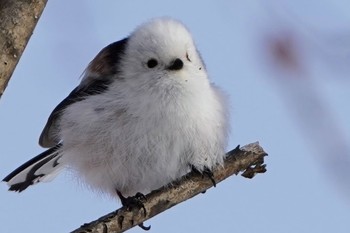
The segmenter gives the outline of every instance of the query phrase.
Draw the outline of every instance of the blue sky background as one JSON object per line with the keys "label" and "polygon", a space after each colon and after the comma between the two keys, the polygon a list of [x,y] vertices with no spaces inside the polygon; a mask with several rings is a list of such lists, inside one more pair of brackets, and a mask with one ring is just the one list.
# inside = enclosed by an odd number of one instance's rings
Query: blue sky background
{"label": "blue sky background", "polygon": [[[79,78],[88,63],[100,49],[112,42],[124,38],[138,25],[148,19],[159,16],[171,16],[184,22],[192,32],[205,61],[212,81],[223,88],[230,95],[232,131],[228,150],[258,140],[269,154],[266,160],[268,172],[251,180],[240,177],[231,177],[203,195],[198,196],[163,213],[144,223],[152,225],[151,233],[164,232],[257,232],[261,233],[282,232],[311,233],[348,232],[350,212],[350,120],[350,65],[350,5],[348,1],[303,1],[299,0],[291,1],[222,1],[104,1],[62,0],[49,2],[0,102],[0,139],[1,146],[0,177],[4,177],[15,168],[42,151],[37,142],[42,129],[51,111],[79,82]],[[84,224],[120,207],[120,203],[90,192],[80,185],[68,173],[63,173],[53,181],[32,187],[20,194],[8,192],[5,183],[0,185],[0,213],[1,233],[69,232]],[[129,232],[143,232],[138,227]]]}

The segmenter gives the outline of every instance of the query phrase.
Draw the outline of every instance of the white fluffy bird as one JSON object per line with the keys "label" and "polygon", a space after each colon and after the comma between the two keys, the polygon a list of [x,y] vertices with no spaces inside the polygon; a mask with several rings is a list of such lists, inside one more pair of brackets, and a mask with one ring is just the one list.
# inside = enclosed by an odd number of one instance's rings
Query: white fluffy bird
{"label": "white fluffy bird", "polygon": [[132,196],[139,192],[146,193],[166,185],[179,178],[194,168],[201,172],[209,171],[215,166],[223,163],[229,127],[226,99],[220,90],[209,81],[207,71],[190,33],[182,23],[168,18],[157,18],[139,26],[129,37],[109,45],[100,51],[87,67],[81,82],[52,112],[39,140],[40,145],[49,149],[24,164],[3,179],[10,186],[9,190],[21,192],[29,186],[39,182],[51,180],[63,168],[71,169],[85,183],[94,189],[117,197]]}

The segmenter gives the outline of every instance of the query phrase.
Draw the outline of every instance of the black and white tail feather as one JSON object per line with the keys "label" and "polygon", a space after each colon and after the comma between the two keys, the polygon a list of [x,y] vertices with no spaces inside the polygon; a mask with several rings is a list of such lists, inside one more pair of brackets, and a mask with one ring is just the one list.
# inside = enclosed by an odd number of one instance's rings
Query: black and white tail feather
{"label": "black and white tail feather", "polygon": [[58,173],[62,167],[59,161],[60,157],[61,157],[59,148],[63,145],[59,144],[47,150],[28,161],[16,169],[3,179],[4,182],[7,182],[10,191],[21,192],[31,185],[35,184],[39,182],[47,182],[52,180]]}

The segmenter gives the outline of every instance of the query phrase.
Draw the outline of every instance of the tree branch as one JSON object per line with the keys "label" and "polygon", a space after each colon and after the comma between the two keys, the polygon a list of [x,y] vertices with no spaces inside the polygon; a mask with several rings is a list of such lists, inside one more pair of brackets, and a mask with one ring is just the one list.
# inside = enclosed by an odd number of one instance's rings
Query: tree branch
{"label": "tree branch", "polygon": [[1,0],[0,3],[0,71],[0,99],[20,58],[39,19],[46,4],[47,0]]}
{"label": "tree branch", "polygon": [[[123,232],[170,208],[205,191],[213,186],[212,181],[208,178],[206,178],[195,172],[191,172],[173,184],[159,189],[152,192],[146,196],[147,201],[143,202],[147,212],[145,215],[141,208],[141,210],[128,210],[125,208],[121,208],[100,218],[97,220],[87,224],[86,224],[70,233],[114,233]],[[245,146],[240,149],[239,146],[228,153],[223,165],[225,166],[214,169],[213,173],[215,181],[218,183],[232,175],[243,171],[242,176],[249,178],[253,178],[258,173],[264,173],[266,170],[266,166],[264,163],[264,157],[267,155],[257,142]]]}

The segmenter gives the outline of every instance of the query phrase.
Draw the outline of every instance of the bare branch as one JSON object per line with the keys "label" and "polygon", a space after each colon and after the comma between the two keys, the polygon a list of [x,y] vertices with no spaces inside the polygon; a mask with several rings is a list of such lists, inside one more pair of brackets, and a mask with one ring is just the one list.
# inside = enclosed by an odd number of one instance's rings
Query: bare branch
{"label": "bare branch", "polygon": [[47,0],[1,0],[0,3],[0,71],[0,99],[15,68],[28,42],[46,4]]}
{"label": "bare branch", "polygon": [[[195,172],[191,172],[178,181],[168,187],[164,187],[154,191],[146,196],[147,201],[144,204],[147,213],[146,214],[141,210],[128,210],[125,208],[121,208],[94,221],[88,224],[85,224],[78,229],[75,230],[71,233],[114,233],[123,232],[172,207],[197,195],[212,187],[213,185],[212,181],[208,178],[206,178]],[[228,153],[223,167],[219,167],[213,171],[215,181],[218,183],[232,175],[243,171],[242,176],[249,178],[253,178],[256,173],[264,173],[266,170],[266,165],[264,165],[264,156],[268,155],[264,151],[257,142],[255,143],[249,144],[241,148],[238,147]]]}

